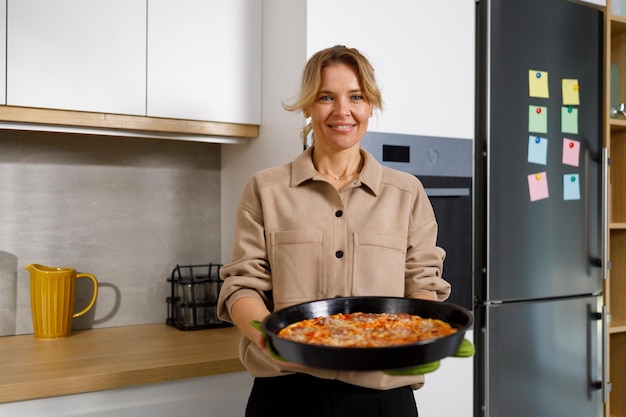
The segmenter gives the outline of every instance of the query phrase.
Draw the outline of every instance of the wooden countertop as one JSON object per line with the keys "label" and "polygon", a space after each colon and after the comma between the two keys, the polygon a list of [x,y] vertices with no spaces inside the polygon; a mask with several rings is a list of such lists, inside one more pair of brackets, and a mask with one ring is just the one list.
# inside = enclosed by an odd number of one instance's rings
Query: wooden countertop
{"label": "wooden countertop", "polygon": [[143,325],[74,331],[70,337],[52,340],[36,340],[33,335],[25,335],[0,337],[0,403],[104,390],[150,383],[236,372],[245,370],[238,357],[238,347],[240,332],[235,327],[190,331],[181,331],[164,324]]}

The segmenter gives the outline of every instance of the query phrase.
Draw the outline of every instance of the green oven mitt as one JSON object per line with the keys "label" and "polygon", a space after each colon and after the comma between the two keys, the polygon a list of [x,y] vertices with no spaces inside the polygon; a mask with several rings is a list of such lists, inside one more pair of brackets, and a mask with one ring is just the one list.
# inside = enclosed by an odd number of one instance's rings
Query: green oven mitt
{"label": "green oven mitt", "polygon": [[285,359],[280,356],[275,350],[270,341],[269,337],[264,330],[262,326],[262,322],[256,320],[252,320],[250,323],[253,327],[259,331],[264,337],[266,341],[266,346],[272,358],[279,361],[285,361]]}
{"label": "green oven mitt", "polygon": [[[393,376],[407,376],[420,375],[436,371],[440,366],[440,361],[437,361],[419,366],[383,371],[387,374]],[[474,345],[468,340],[464,339],[454,356],[457,357],[470,357],[474,355],[475,351]]]}

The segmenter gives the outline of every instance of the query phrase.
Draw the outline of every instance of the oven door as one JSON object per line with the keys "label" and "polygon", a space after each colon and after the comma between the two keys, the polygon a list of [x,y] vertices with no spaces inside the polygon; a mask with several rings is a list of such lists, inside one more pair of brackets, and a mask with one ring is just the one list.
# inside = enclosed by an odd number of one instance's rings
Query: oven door
{"label": "oven door", "polygon": [[472,261],[473,257],[472,248],[472,179],[468,177],[418,176],[424,187],[433,207],[439,228],[437,244],[446,251],[446,258],[444,262],[443,276],[452,286],[452,292],[448,302],[461,306],[472,311],[473,302]]}

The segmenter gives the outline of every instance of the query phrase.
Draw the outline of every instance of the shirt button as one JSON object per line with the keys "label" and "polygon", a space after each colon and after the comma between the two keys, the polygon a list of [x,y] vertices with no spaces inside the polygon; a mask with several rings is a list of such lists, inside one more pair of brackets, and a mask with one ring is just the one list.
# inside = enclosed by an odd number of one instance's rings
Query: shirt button
{"label": "shirt button", "polygon": [[336,251],[335,255],[338,259],[343,257],[344,253],[341,251]]}
{"label": "shirt button", "polygon": [[340,218],[343,214],[342,210],[338,210],[335,212],[335,216],[339,218],[339,216]]}

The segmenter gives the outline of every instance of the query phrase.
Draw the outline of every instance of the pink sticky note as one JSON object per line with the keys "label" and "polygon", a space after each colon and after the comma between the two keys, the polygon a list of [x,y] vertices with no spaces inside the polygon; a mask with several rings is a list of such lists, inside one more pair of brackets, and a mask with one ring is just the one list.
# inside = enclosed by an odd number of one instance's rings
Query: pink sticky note
{"label": "pink sticky note", "polygon": [[564,164],[579,167],[580,142],[566,138],[565,138],[563,140],[562,163]]}
{"label": "pink sticky note", "polygon": [[530,200],[534,201],[542,199],[545,199],[549,197],[548,188],[547,175],[545,171],[528,175],[528,183],[530,196]]}

